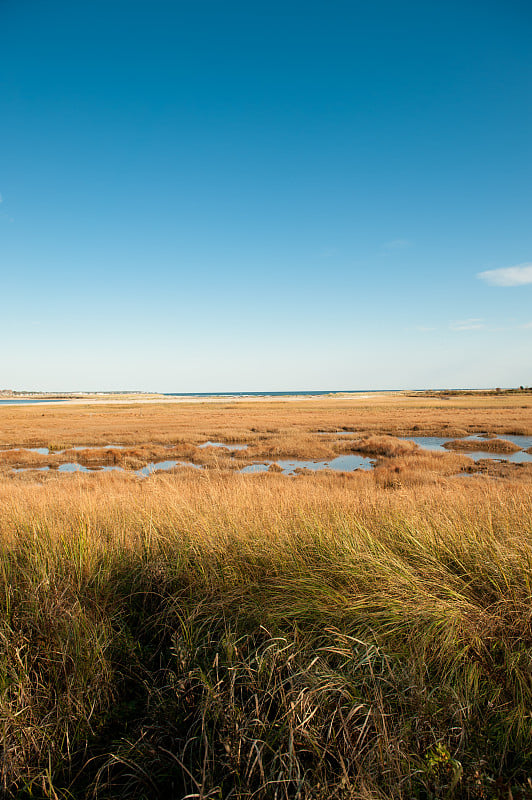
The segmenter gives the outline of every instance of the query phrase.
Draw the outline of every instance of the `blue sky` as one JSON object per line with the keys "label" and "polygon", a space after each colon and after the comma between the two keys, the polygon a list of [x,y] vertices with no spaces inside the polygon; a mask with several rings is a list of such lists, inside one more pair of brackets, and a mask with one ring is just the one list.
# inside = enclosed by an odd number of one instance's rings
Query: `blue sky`
{"label": "blue sky", "polygon": [[249,3],[214,0],[93,0],[89,2],[0,0],[0,280],[0,388],[204,391],[532,385],[532,59],[530,53],[532,10],[528,1],[412,2],[408,0]]}

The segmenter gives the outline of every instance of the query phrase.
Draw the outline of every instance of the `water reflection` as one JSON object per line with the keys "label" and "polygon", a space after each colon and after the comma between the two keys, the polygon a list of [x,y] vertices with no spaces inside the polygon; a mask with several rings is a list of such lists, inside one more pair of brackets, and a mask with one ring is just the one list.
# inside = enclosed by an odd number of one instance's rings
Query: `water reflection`
{"label": "water reflection", "polygon": [[[496,438],[510,441],[523,450],[529,449],[532,445],[532,436],[508,434],[498,434]],[[477,441],[482,442],[491,439],[496,437],[476,434],[473,434],[465,438],[470,441]]]}
{"label": "water reflection", "polygon": [[209,447],[214,447],[227,449],[232,451],[243,450],[248,448],[247,444],[231,444],[219,442],[208,441],[198,446],[201,449]]}
{"label": "water reflection", "polygon": [[[482,442],[487,440],[475,434],[464,438],[470,441],[479,441],[479,450],[475,451],[464,450],[463,451],[445,448],[443,444],[454,440],[453,438],[445,437],[432,437],[426,436],[406,437],[402,437],[403,439],[414,442],[424,449],[428,450],[448,453],[453,452],[460,454],[465,455],[475,461],[483,459],[488,459],[500,461],[502,460],[514,463],[521,463],[532,462],[532,454],[522,451],[518,451],[514,453],[500,453],[481,449]],[[532,437],[513,435],[501,435],[501,437],[513,442],[518,446],[527,446],[529,442],[532,442]]]}
{"label": "water reflection", "polygon": [[274,462],[270,462],[268,463],[260,463],[248,465],[239,471],[244,474],[249,474],[265,472],[269,471],[270,463]]}
{"label": "water reflection", "polygon": [[441,452],[450,452],[442,446],[446,442],[451,441],[451,439],[447,437],[416,436],[415,436],[413,437],[401,437],[402,439],[416,443],[418,445],[424,449]]}
{"label": "water reflection", "polygon": [[95,450],[124,449],[125,445],[119,445],[113,444],[111,445],[93,445],[89,446],[85,445],[80,445],[68,447],[63,449],[59,449],[44,447],[25,447],[9,448],[0,451],[1,452],[32,452],[43,455],[57,454],[58,455],[70,451],[81,451],[86,450],[93,451]]}
{"label": "water reflection", "polygon": [[265,462],[249,465],[241,469],[240,472],[246,474],[267,472],[272,464],[277,464],[282,470],[282,474],[287,475],[295,475],[297,470],[303,470],[320,471],[330,469],[336,471],[344,471],[349,472],[361,469],[364,470],[371,470],[375,464],[370,458],[358,455],[342,455],[327,461],[320,461],[281,459],[274,461],[269,460]]}
{"label": "water reflection", "polygon": [[[160,462],[152,462],[142,468],[131,472],[139,477],[144,477],[148,476],[154,472],[169,470],[177,466],[190,467],[197,469],[202,469],[202,466],[190,462],[171,460]],[[121,472],[129,472],[122,467],[110,465],[89,468],[76,462],[61,463],[56,470],[61,473],[71,473],[80,472],[85,473],[108,472],[114,471]],[[32,471],[50,471],[50,466],[42,467],[26,467],[12,469],[16,473]]]}
{"label": "water reflection", "polygon": [[13,472],[17,473],[29,471],[49,471],[51,467],[47,466],[43,466],[45,467],[22,468],[15,468],[14,467]]}

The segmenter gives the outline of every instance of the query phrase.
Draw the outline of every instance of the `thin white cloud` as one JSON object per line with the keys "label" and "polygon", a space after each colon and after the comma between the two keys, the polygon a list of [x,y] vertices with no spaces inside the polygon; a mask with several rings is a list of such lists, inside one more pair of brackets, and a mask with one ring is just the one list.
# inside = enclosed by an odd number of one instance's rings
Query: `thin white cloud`
{"label": "thin white cloud", "polygon": [[387,249],[400,249],[408,247],[411,245],[411,241],[404,239],[396,239],[391,241],[384,244],[383,247]]}
{"label": "thin white cloud", "polygon": [[524,324],[520,326],[521,328],[528,329],[532,329],[532,321],[529,322]]}
{"label": "thin white cloud", "polygon": [[450,322],[449,326],[452,331],[464,331],[479,330],[485,328],[485,325],[482,318],[472,318],[464,320]]}
{"label": "thin white cloud", "polygon": [[427,326],[418,325],[414,328],[418,331],[422,332],[426,332],[435,331],[436,329],[435,327],[431,327]]}
{"label": "thin white cloud", "polygon": [[511,287],[520,286],[528,284],[532,284],[532,263],[524,263],[515,266],[485,271],[478,273],[476,277],[487,282],[489,284],[494,286]]}

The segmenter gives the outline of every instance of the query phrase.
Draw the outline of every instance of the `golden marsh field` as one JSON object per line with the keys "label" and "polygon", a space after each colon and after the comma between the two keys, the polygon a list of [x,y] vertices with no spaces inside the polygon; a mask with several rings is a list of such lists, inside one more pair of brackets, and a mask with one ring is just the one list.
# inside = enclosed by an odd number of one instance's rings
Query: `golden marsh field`
{"label": "golden marsh field", "polygon": [[[452,396],[385,394],[256,401],[0,406],[0,482],[1,792],[10,798],[202,798],[334,800],[469,798],[476,800],[532,798],[532,463],[507,461],[516,448],[508,437],[532,436],[532,394]],[[369,468],[350,472],[302,467],[285,476],[279,461],[329,462],[349,454],[370,458]],[[476,434],[484,436],[483,448],[496,458],[471,459],[461,439]],[[445,437],[452,445],[443,451],[429,451],[402,437]],[[167,461],[188,462],[144,476],[138,470]],[[75,463],[89,472],[61,473],[60,466]],[[267,466],[259,475],[240,471],[259,463]],[[205,443],[247,446],[235,450]]]}

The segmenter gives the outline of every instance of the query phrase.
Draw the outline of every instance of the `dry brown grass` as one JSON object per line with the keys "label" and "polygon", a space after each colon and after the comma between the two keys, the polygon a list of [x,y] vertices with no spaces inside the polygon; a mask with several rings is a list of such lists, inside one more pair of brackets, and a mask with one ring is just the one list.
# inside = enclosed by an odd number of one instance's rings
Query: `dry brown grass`
{"label": "dry brown grass", "polygon": [[411,455],[415,453],[419,453],[421,449],[418,445],[410,441],[404,441],[392,436],[374,435],[366,435],[366,436],[348,441],[338,442],[337,447],[340,452],[355,452],[370,455],[393,457]]}
{"label": "dry brown grass", "polygon": [[198,444],[208,440],[249,443],[297,434],[305,436],[316,431],[354,430],[360,433],[383,433],[397,436],[417,434],[455,437],[469,433],[532,434],[532,398],[528,396],[496,397],[454,397],[443,402],[436,398],[428,398],[380,395],[374,399],[333,398],[315,398],[251,402],[244,400],[231,403],[188,403],[141,405],[122,405],[50,406],[45,409],[38,406],[0,407],[0,447],[19,446],[47,446],[54,443],[65,446],[81,445]]}
{"label": "dry brown grass", "polygon": [[41,482],[0,478],[0,635],[2,639],[0,717],[3,751],[0,774],[5,796],[63,798],[227,797],[236,784],[244,800],[376,798],[524,798],[532,759],[530,740],[530,625],[532,489],[515,483],[445,477],[429,467],[432,460],[457,468],[466,456],[428,453],[423,470],[415,454],[391,460],[372,473],[302,475],[290,480],[273,472],[249,477],[215,469],[153,476],[143,482],[124,474],[44,475]]}
{"label": "dry brown grass", "polygon": [[[499,433],[532,433],[532,399],[527,396],[452,397],[444,401],[440,398],[396,395],[380,395],[370,399],[340,397],[205,403],[106,405],[98,403],[81,406],[28,406],[0,408],[0,448],[48,446],[54,451],[45,456],[25,451],[0,450],[0,471],[14,467],[49,467],[53,470],[63,463],[76,461],[89,467],[104,464],[136,470],[153,461],[182,460],[221,470],[234,470],[257,461],[277,459],[328,460],[342,453],[359,452],[376,457],[383,465],[386,458],[393,458],[401,472],[415,471],[418,476],[427,470],[443,475],[452,474],[451,461],[429,458],[412,443],[401,441],[397,437],[411,434],[457,436],[485,432],[492,437]],[[220,448],[198,448],[207,440],[247,444],[248,450],[230,452]],[[486,438],[481,447],[494,450],[498,439]],[[100,450],[70,451],[74,445],[97,446]],[[336,436],[337,430],[354,431],[353,436]],[[104,445],[121,444],[123,449],[104,450]],[[467,462],[458,469],[480,469]]]}
{"label": "dry brown grass", "polygon": [[460,440],[452,440],[443,444],[446,449],[464,451],[484,451],[508,454],[519,451],[521,448],[511,441],[498,438],[488,438],[480,440],[472,440],[468,439]]}

